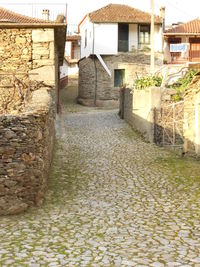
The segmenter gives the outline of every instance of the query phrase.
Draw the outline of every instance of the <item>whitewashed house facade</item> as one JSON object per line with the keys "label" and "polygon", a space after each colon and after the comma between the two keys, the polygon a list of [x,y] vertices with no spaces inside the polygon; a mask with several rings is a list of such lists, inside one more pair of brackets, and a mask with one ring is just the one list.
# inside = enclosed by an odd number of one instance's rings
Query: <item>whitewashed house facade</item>
{"label": "whitewashed house facade", "polygon": [[[117,72],[121,77],[126,75],[127,71],[123,69],[123,75],[116,71],[118,62],[127,62],[131,63],[131,57],[136,55],[138,51],[147,51],[151,45],[150,30],[151,16],[150,14],[126,5],[110,4],[85,16],[79,25],[79,30],[81,38],[81,51],[79,65],[79,98],[81,99],[88,98],[94,99],[95,105],[97,104],[97,99],[102,100],[118,100],[119,94],[117,91],[124,81],[115,84]],[[103,96],[101,93],[102,89],[95,85],[95,91],[90,93],[85,93],[85,89],[88,88],[88,81],[90,80],[94,88],[94,84],[98,84],[98,80],[92,83],[92,77],[95,76],[97,80],[100,73],[105,76],[105,80],[109,78],[110,86],[108,86],[111,93],[105,92]],[[155,25],[155,32],[154,36],[155,50],[157,52],[162,52],[162,28],[163,18],[156,16],[154,17]],[[87,62],[87,68],[95,59],[99,61],[104,69],[104,73],[99,69],[95,69],[95,75],[91,74],[92,66],[90,68],[90,74],[92,75],[87,74],[88,80],[84,78],[85,74],[84,75],[80,72],[85,72],[85,66],[84,61]],[[115,93],[112,92],[114,89]]]}
{"label": "whitewashed house facade", "polygon": [[[111,4],[101,9],[86,15],[79,25],[79,29],[81,37],[81,58],[86,57],[92,54],[109,55],[115,55],[119,52],[130,52],[136,49],[136,50],[144,48],[144,46],[150,47],[150,14],[133,8],[125,5]],[[155,51],[162,52],[162,20],[159,16],[155,16],[155,33],[154,35]]]}

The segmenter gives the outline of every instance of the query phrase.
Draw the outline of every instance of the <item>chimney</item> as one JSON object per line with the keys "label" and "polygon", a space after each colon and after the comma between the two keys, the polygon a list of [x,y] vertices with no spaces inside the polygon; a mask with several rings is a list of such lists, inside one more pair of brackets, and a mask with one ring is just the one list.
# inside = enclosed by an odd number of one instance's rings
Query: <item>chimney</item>
{"label": "chimney", "polygon": [[42,14],[42,19],[46,21],[50,21],[49,20],[50,11],[47,9],[43,9]]}
{"label": "chimney", "polygon": [[162,18],[163,28],[163,32],[165,29],[165,6],[162,6],[160,9],[160,17]]}

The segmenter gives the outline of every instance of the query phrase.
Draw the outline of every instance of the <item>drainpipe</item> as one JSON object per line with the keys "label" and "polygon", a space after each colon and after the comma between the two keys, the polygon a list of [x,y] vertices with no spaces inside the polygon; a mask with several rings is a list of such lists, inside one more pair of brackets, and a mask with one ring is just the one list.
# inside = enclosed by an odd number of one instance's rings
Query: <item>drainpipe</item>
{"label": "drainpipe", "polygon": [[96,108],[97,93],[97,69],[95,56],[94,51],[94,44],[95,46],[94,41],[95,40],[94,33],[94,22],[93,25],[93,56],[94,68],[95,72],[94,85],[94,105]]}

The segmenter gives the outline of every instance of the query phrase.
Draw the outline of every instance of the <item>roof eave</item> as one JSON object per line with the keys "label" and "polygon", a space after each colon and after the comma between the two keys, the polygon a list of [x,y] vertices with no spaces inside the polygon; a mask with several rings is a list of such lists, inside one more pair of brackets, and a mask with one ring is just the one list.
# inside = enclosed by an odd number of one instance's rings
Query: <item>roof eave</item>
{"label": "roof eave", "polygon": [[80,34],[80,28],[81,24],[86,20],[87,17],[90,21],[90,17],[89,14],[86,14],[83,18],[78,25],[78,31]]}
{"label": "roof eave", "polygon": [[170,36],[174,35],[172,36],[177,35],[185,35],[183,36],[190,35],[200,35],[200,33],[177,33],[179,32],[175,33],[176,32],[172,33],[163,33],[164,36]]}
{"label": "roof eave", "polygon": [[65,27],[68,26],[64,23],[0,23],[0,28],[54,28]]}
{"label": "roof eave", "polygon": [[[111,23],[122,23],[137,24],[151,24],[151,22],[137,21],[139,22],[135,21],[105,21],[107,22],[103,21],[99,21],[91,20],[92,23],[103,23],[101,24],[106,23],[104,24]],[[156,22],[153,24],[158,25],[162,25],[162,22]]]}

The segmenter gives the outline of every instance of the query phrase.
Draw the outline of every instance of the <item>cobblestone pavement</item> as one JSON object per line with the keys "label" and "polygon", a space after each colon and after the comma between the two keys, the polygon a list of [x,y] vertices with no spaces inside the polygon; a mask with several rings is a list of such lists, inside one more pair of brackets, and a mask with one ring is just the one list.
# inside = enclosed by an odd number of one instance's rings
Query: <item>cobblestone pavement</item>
{"label": "cobblestone pavement", "polygon": [[200,163],[189,159],[182,159],[175,155],[151,144],[146,143],[123,121],[118,118],[117,111],[96,110],[92,108],[86,108],[69,104],[57,122],[57,139],[54,159],[49,180],[49,187],[44,205],[40,208],[33,208],[23,215],[0,217],[0,266],[28,266],[32,267],[47,266],[150,266],[154,267],[171,266],[200,266]]}

